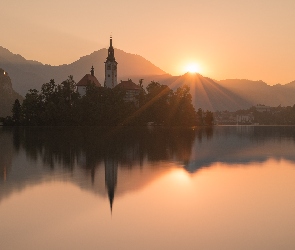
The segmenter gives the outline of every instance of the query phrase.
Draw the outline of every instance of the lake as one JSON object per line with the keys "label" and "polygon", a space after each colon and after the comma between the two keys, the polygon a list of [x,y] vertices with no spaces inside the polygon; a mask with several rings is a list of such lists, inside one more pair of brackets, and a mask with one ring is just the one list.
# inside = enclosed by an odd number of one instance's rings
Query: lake
{"label": "lake", "polygon": [[295,245],[295,127],[249,126],[221,126],[213,128],[171,129],[153,127],[147,128],[112,128],[78,127],[40,128],[0,128],[0,235],[1,249],[137,249],[240,249],[250,250],[276,249],[294,249]]}

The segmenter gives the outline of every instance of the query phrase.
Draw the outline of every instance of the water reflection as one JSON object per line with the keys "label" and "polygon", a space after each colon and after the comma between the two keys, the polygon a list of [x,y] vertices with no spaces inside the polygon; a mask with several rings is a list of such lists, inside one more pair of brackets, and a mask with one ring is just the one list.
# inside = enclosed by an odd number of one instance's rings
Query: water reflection
{"label": "water reflection", "polygon": [[118,167],[118,163],[111,159],[105,161],[105,184],[107,188],[108,192],[109,201],[110,203],[110,208],[112,212],[112,208],[114,199],[115,190],[117,185],[117,177]]}
{"label": "water reflection", "polygon": [[254,162],[266,162],[269,158],[284,159],[295,161],[295,157],[293,153],[295,138],[295,132],[294,127],[290,126],[289,127],[279,126],[275,127],[269,126],[225,126],[223,127],[218,127],[214,129],[210,138],[195,143],[190,163],[185,166],[186,170],[192,173],[203,167],[208,167],[217,162],[221,162],[230,165],[239,164],[248,165]]}
{"label": "water reflection", "polygon": [[[2,179],[0,183],[6,183],[0,191],[0,200],[9,194],[34,183],[38,183],[50,178],[68,180],[74,182],[79,186],[92,192],[108,197],[111,211],[116,196],[125,192],[129,192],[145,185],[171,167],[182,167],[189,173],[193,173],[202,168],[209,167],[217,163],[224,163],[230,165],[238,164],[247,165],[254,162],[263,162],[271,158],[288,160],[295,162],[294,150],[295,132],[294,127],[256,127],[246,126],[232,127],[224,127],[197,129],[135,128],[114,128],[110,129],[91,127],[73,127],[46,128],[42,127],[20,128],[1,128],[0,133],[0,168]],[[118,179],[123,183],[118,189]],[[136,174],[131,178],[132,173]]]}
{"label": "water reflection", "polygon": [[82,167],[89,169],[95,168],[99,163],[109,159],[116,161],[123,167],[131,168],[135,165],[141,165],[145,158],[152,162],[174,159],[180,161],[189,161],[193,144],[195,137],[195,132],[191,129],[158,129],[152,130],[141,128],[118,128],[109,130],[91,127],[89,128],[23,128],[13,131],[14,141],[14,146],[17,151],[21,147],[31,159],[36,160],[39,156],[42,160],[43,164],[55,169],[55,164],[61,164],[70,171],[77,162]]}
{"label": "water reflection", "polygon": [[[172,160],[183,164],[189,162],[196,132],[192,129],[174,129],[120,128],[108,129],[92,127],[83,128],[79,127],[71,128],[49,128],[33,127],[31,128],[17,128],[13,129],[5,128],[0,131],[1,145],[5,145],[5,158],[1,159],[1,167],[3,175],[3,180],[6,180],[7,169],[11,168],[13,159],[17,162],[9,176],[9,181],[0,193],[0,198],[10,193],[35,183],[41,182],[45,179],[52,178],[68,179],[71,173],[70,180],[82,187],[105,196],[104,189],[109,199],[111,210],[117,187],[118,168],[129,171],[140,169],[144,172],[151,172],[141,178],[141,183],[130,180],[127,182],[136,184],[130,189],[136,189],[150,179],[154,179],[154,174],[158,176],[160,171],[153,166],[161,162],[168,162]],[[84,175],[90,176],[91,183]],[[118,193],[124,192],[124,186]],[[105,189],[102,187],[105,182]],[[102,178],[104,171],[104,181]]]}
{"label": "water reflection", "polygon": [[219,127],[212,129],[201,129],[127,128],[107,129],[90,127],[88,128],[20,128],[16,129],[0,128],[0,240],[4,249],[200,249],[292,249],[295,242],[292,220],[295,210],[294,195],[295,162],[294,149],[295,135],[293,127]]}

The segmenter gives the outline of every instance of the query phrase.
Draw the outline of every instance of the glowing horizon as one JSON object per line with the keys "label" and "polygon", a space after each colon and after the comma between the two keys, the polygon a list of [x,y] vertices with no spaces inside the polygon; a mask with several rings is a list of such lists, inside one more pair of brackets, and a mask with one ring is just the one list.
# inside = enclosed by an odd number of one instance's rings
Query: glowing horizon
{"label": "glowing horizon", "polygon": [[[82,2],[77,0],[73,0],[70,5],[66,0],[57,1],[53,4],[45,0],[33,1],[29,4],[24,1],[16,0],[2,2],[2,7],[5,11],[2,16],[0,27],[3,35],[0,46],[6,48],[15,54],[19,54],[29,60],[35,60],[45,64],[56,65],[69,64],[77,60],[81,57],[108,46],[108,39],[112,33],[115,43],[114,47],[122,50],[128,53],[140,55],[171,75],[177,75],[185,73],[178,64],[182,62],[186,64],[190,62],[201,63],[199,73],[214,79],[240,79],[261,80],[271,85],[279,83],[284,84],[295,80],[295,73],[293,68],[295,36],[292,32],[295,27],[295,17],[293,13],[295,2],[291,0],[280,2],[274,0],[253,2],[229,0],[225,1],[203,2],[190,0],[178,1],[173,2],[165,0],[151,4],[146,0],[140,1],[128,0],[129,9],[125,9],[126,3],[116,0],[112,1],[112,7],[99,1],[86,0]],[[68,18],[74,16],[84,18],[78,18]],[[198,9],[198,15],[194,12]]]}
{"label": "glowing horizon", "polygon": [[199,65],[196,63],[190,63],[185,67],[185,71],[190,73],[201,73],[201,69]]}

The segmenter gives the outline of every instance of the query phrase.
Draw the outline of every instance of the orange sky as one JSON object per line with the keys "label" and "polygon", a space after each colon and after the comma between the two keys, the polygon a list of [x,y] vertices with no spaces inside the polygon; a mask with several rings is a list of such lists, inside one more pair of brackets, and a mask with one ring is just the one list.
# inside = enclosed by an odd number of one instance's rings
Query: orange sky
{"label": "orange sky", "polygon": [[127,52],[141,55],[168,73],[175,75],[183,74],[187,65],[192,62],[198,64],[202,75],[218,80],[230,78],[245,78],[253,80],[262,80],[270,84],[280,83],[284,84],[295,80],[294,64],[295,60],[295,17],[294,13],[295,5],[295,0],[245,0],[184,0],[180,1],[128,0],[123,1],[79,0],[32,0],[28,1],[12,0],[1,3],[1,17],[0,28],[1,32],[0,45],[8,49],[12,52],[20,54],[26,58],[53,65],[57,65],[72,62],[87,54],[108,46],[110,33],[113,35],[114,46]]}

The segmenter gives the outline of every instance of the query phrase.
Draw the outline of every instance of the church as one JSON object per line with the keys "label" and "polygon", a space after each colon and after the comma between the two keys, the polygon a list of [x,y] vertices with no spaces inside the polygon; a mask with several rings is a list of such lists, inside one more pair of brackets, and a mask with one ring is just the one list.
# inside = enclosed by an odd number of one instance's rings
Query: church
{"label": "church", "polygon": [[127,102],[133,102],[137,105],[136,101],[139,94],[142,89],[139,85],[135,84],[130,78],[126,81],[122,81],[122,79],[118,85],[117,78],[117,74],[118,64],[115,58],[115,56],[113,44],[112,37],[110,37],[110,44],[108,50],[108,54],[105,62],[105,69],[104,86],[101,85],[97,79],[94,74],[94,69],[92,65],[90,73],[85,75],[77,84],[77,89],[78,93],[82,96],[86,94],[86,89],[88,84],[93,84],[98,87],[111,88],[111,89],[115,88],[119,88],[125,90],[126,94],[124,100]]}

